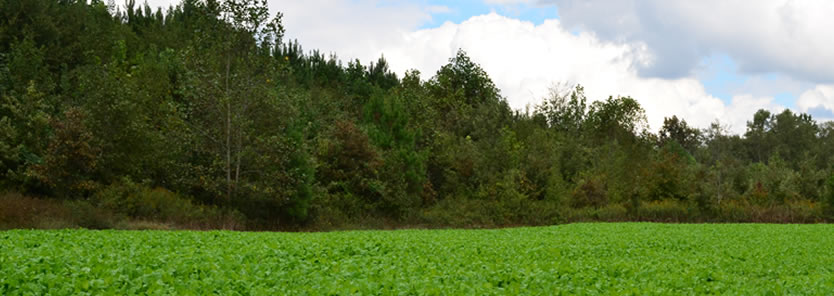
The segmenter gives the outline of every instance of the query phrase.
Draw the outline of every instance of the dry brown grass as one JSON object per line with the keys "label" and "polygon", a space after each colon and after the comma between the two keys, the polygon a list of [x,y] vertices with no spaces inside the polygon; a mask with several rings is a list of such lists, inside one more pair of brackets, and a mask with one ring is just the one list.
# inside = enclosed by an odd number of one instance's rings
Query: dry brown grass
{"label": "dry brown grass", "polygon": [[58,201],[28,197],[22,195],[17,193],[0,193],[0,229],[25,228],[64,228],[76,226],[72,222],[72,214],[71,210]]}

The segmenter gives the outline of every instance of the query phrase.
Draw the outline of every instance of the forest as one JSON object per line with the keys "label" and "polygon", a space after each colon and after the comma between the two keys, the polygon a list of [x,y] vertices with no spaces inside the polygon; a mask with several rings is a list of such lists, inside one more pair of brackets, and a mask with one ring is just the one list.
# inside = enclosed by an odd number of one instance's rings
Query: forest
{"label": "forest", "polygon": [[655,132],[648,126],[644,110],[635,98],[613,94],[607,98],[586,98],[583,86],[554,87],[541,103],[526,110],[512,110],[488,74],[461,49],[427,81],[414,69],[399,77],[382,56],[377,61],[341,60],[336,55],[303,48],[297,41],[285,40],[281,14],[269,15],[265,0],[186,0],[164,11],[130,1],[125,6],[98,0],[0,0],[0,228],[149,228],[279,230],[313,230],[381,228],[500,227],[526,225],[547,225],[584,221],[733,222],[813,223],[834,221],[834,122],[818,122],[806,113],[758,111],[748,122],[744,134],[733,134],[718,120],[707,128],[698,128],[671,114]]}

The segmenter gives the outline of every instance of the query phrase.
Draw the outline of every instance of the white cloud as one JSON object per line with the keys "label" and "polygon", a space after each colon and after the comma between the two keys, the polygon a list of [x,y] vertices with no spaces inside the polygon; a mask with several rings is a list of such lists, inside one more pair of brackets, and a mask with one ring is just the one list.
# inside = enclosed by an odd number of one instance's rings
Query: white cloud
{"label": "white cloud", "polygon": [[664,79],[639,77],[635,66],[646,63],[647,50],[645,44],[602,42],[594,34],[584,33],[576,35],[569,32],[556,20],[549,20],[539,25],[492,14],[474,17],[460,24],[448,23],[433,29],[420,30],[404,35],[401,41],[393,43],[383,50],[395,70],[402,72],[410,67],[422,70],[424,78],[428,78],[453,55],[458,48],[462,48],[485,69],[514,108],[523,109],[526,105],[539,103],[553,82],[580,83],[586,87],[586,93],[591,100],[600,100],[612,95],[630,96],[638,100],[646,111],[650,126],[655,130],[661,126],[664,117],[674,115],[684,118],[695,126],[705,127],[717,118],[726,124],[730,124],[735,132],[742,132],[747,121],[757,109],[781,109],[768,97],[736,96],[728,106],[719,99],[706,93],[702,84],[694,78]]}
{"label": "white cloud", "polygon": [[759,0],[755,1],[727,0],[677,1],[657,0],[628,0],[616,1],[590,0],[547,0],[558,5],[560,17],[568,28],[594,31],[604,40],[628,42],[646,42],[656,60],[655,64],[640,70],[644,76],[670,77],[687,77],[701,58],[712,53],[725,53],[738,62],[741,70],[747,73],[760,73],[781,72],[798,79],[816,82],[830,82],[834,79],[834,40],[834,20],[831,16],[834,11],[834,1],[822,0],[793,1],[789,0]]}
{"label": "white cloud", "polygon": [[283,12],[283,24],[287,31],[287,40],[298,39],[305,49],[318,49],[325,53],[337,53],[342,60],[358,58],[365,63],[375,60],[383,53],[379,50],[393,41],[400,40],[403,35],[414,30],[422,24],[431,20],[431,12],[438,10],[437,6],[425,7],[402,2],[391,3],[369,0],[350,1],[346,0],[336,1],[324,0],[286,1],[269,0],[270,10]]}
{"label": "white cloud", "polygon": [[731,104],[724,108],[725,117],[720,119],[722,124],[728,124],[730,131],[739,134],[743,134],[746,129],[746,125],[747,121],[752,121],[754,113],[760,109],[764,109],[769,111],[772,113],[777,113],[783,111],[786,107],[774,103],[773,97],[756,97],[752,95],[737,95],[732,98]]}
{"label": "white cloud", "polygon": [[824,113],[829,117],[824,119],[832,120],[831,114],[834,114],[834,85],[818,85],[814,88],[806,91],[801,94],[797,102],[797,106],[802,112],[806,112],[822,109],[829,111]]}

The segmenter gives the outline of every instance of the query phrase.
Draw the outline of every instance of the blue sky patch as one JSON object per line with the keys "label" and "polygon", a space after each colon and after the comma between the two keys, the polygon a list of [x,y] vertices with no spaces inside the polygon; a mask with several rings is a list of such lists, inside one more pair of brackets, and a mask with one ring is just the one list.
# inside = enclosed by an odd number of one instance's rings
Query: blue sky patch
{"label": "blue sky patch", "polygon": [[805,113],[807,113],[813,117],[811,118],[818,119],[834,119],[834,112],[825,108],[821,106],[817,106],[817,107],[807,109],[809,110]]}
{"label": "blue sky patch", "polygon": [[492,4],[488,4],[481,0],[442,1],[438,0],[424,0],[425,6],[444,6],[449,8],[450,12],[436,13],[432,15],[432,20],[424,24],[420,29],[434,28],[439,26],[446,22],[460,23],[474,16],[486,14],[493,12],[509,17],[532,22],[537,25],[542,23],[547,19],[558,19],[558,11],[555,5],[523,4],[504,5]]}

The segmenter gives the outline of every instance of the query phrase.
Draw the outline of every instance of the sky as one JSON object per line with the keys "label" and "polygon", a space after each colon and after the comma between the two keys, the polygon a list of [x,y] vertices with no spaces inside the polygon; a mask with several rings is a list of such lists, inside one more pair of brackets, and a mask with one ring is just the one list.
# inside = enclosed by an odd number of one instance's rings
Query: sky
{"label": "sky", "polygon": [[[780,112],[785,109],[811,114],[817,121],[834,120],[834,17],[834,0],[710,0],[688,1],[649,0],[475,0],[446,1],[430,0],[268,0],[272,13],[282,12],[286,33],[285,40],[296,39],[307,50],[318,49],[325,53],[335,53],[343,62],[358,58],[365,64],[384,56],[392,69],[400,75],[410,69],[418,69],[427,80],[461,48],[491,76],[512,108],[522,110],[540,103],[552,87],[582,84],[590,101],[602,100],[611,96],[630,96],[645,108],[650,129],[659,130],[665,117],[676,116],[701,129],[716,121],[736,133],[743,133],[753,114],[760,109]],[[179,0],[148,0],[149,5],[166,7]]]}

